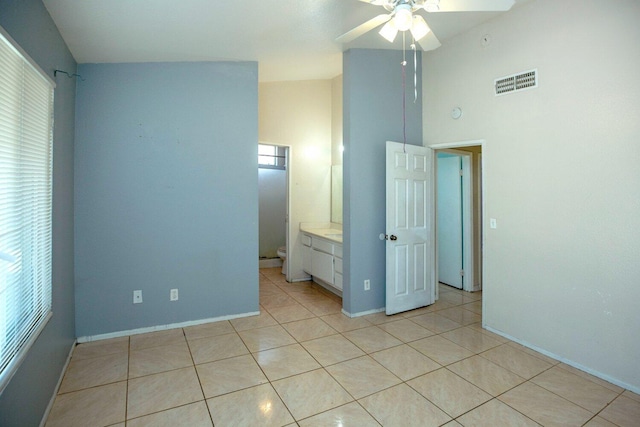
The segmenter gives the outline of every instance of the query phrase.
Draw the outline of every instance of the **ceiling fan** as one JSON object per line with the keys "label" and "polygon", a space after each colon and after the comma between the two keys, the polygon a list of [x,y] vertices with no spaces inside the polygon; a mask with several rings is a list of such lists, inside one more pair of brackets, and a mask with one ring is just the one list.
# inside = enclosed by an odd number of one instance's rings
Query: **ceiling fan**
{"label": "ceiling fan", "polygon": [[378,33],[390,42],[393,42],[398,32],[410,31],[415,41],[419,42],[422,49],[426,51],[438,48],[441,44],[437,38],[430,29],[423,17],[416,12],[423,10],[429,13],[452,12],[504,11],[509,10],[514,4],[516,0],[358,0],[363,2],[382,7],[389,13],[379,15],[345,33],[335,40],[341,43],[348,43],[379,26],[385,24]]}

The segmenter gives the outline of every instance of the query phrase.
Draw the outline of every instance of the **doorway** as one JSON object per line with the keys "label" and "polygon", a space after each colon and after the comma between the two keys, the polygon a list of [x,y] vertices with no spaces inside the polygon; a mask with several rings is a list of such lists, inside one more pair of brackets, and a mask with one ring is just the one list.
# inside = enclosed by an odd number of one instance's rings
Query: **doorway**
{"label": "doorway", "polygon": [[279,254],[289,254],[289,178],[290,174],[289,167],[289,147],[263,143],[259,143],[258,148],[258,176],[259,198],[259,264],[260,268],[282,266],[282,273],[289,279],[289,270],[286,255],[284,262]]}
{"label": "doorway", "polygon": [[437,259],[436,264],[436,273],[437,281],[468,292],[478,291],[482,289],[482,214],[483,210],[482,191],[482,140],[456,143],[438,144],[429,147],[435,150],[436,176],[435,192],[436,238],[435,250]]}

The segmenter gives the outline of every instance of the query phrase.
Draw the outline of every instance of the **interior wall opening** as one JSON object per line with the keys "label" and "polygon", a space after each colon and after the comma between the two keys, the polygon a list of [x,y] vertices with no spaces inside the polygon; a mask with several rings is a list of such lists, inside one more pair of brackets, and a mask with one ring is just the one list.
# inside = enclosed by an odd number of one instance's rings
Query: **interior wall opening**
{"label": "interior wall opening", "polygon": [[259,268],[282,266],[282,273],[289,277],[288,266],[286,260],[289,246],[288,241],[289,232],[288,228],[289,206],[289,147],[260,143],[258,147],[258,174],[259,196]]}
{"label": "interior wall opening", "polygon": [[482,179],[482,143],[461,142],[430,146],[435,149],[436,176],[436,250],[437,258],[436,267],[438,282],[469,292],[482,291],[482,226],[483,222]]}

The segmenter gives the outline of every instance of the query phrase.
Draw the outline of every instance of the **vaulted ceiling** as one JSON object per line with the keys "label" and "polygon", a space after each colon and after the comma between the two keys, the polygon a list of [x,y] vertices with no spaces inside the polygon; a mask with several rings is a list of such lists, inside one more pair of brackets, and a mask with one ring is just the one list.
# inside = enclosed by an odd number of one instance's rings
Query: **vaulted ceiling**
{"label": "vaulted ceiling", "polygon": [[[397,38],[394,44],[387,42],[374,30],[345,46],[335,41],[338,36],[384,11],[381,7],[354,0],[179,0],[43,0],[71,51],[78,63],[154,62],[240,60],[259,61],[260,81],[321,79],[332,78],[342,72],[342,52],[349,48],[402,49],[402,37]],[[451,13],[426,14],[422,12],[432,30],[444,44],[448,39],[500,14],[495,12]],[[518,0],[519,4],[531,0]]]}

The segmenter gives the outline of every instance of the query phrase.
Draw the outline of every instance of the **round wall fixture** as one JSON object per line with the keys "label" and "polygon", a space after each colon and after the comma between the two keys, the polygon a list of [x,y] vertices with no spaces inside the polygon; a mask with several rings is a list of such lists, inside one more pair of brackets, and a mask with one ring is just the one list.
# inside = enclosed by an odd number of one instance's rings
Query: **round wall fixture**
{"label": "round wall fixture", "polygon": [[462,109],[459,107],[455,107],[451,112],[451,117],[454,119],[459,119],[462,115]]}

